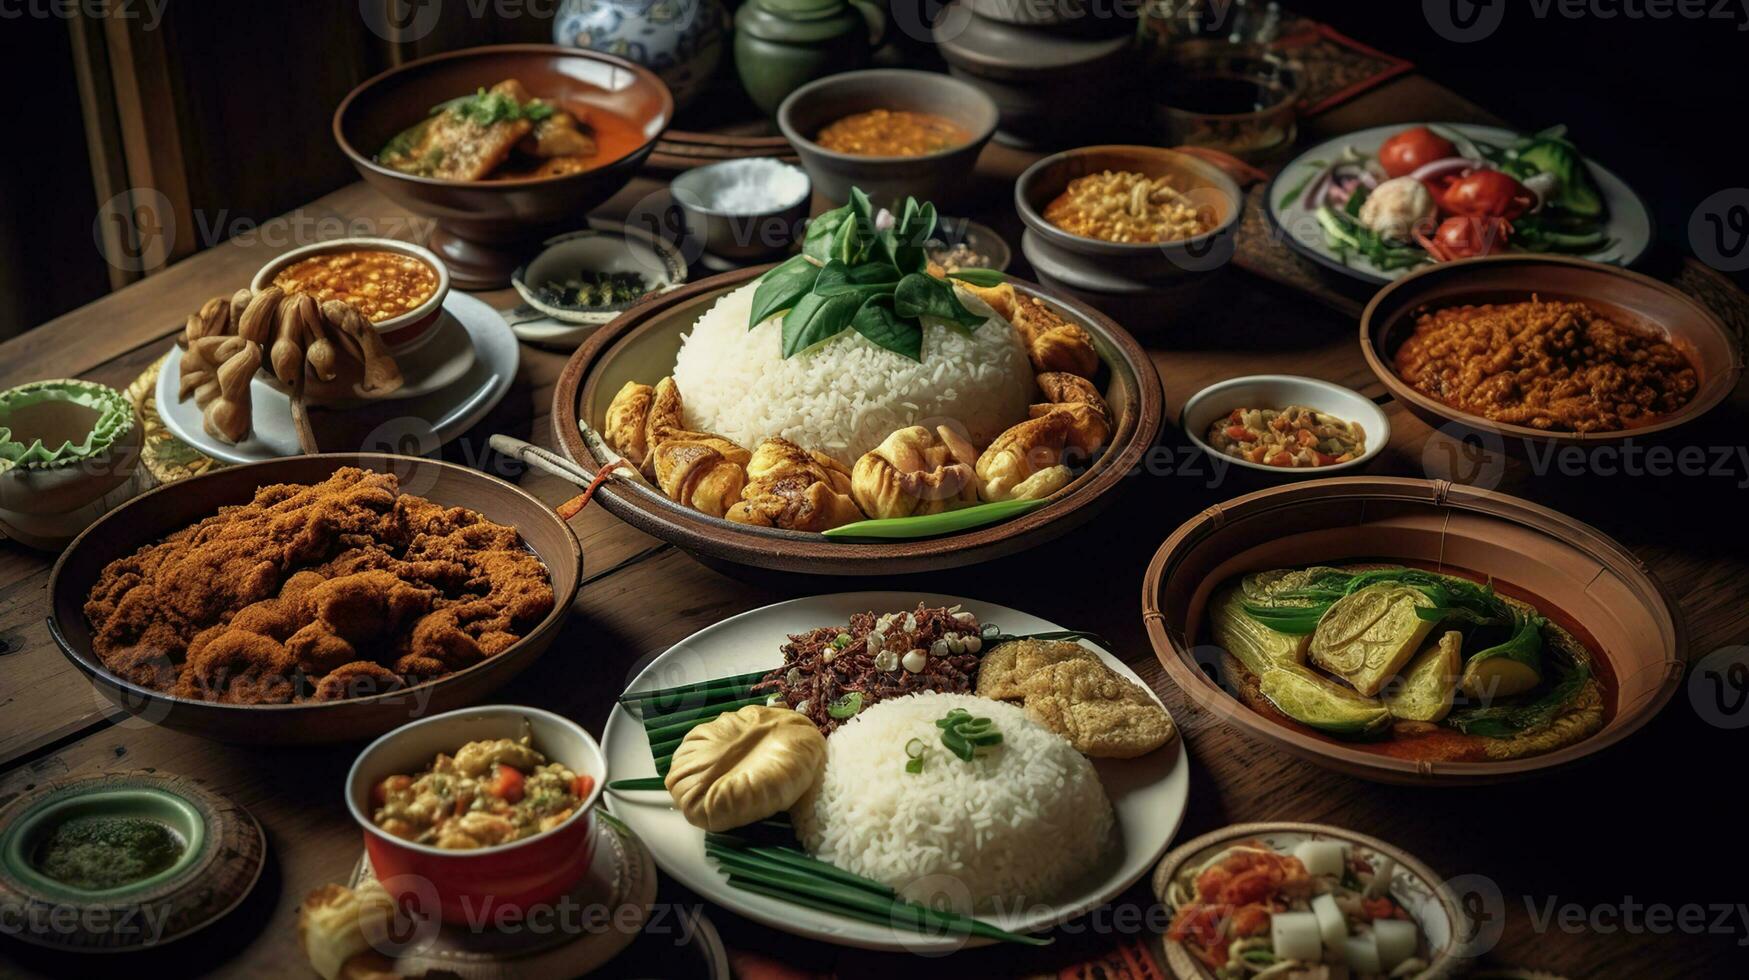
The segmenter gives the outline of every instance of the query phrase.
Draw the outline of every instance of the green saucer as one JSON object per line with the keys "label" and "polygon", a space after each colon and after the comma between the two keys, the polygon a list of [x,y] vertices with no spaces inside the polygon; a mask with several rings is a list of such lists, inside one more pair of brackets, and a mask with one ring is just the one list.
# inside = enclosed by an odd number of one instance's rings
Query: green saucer
{"label": "green saucer", "polygon": [[[173,941],[216,921],[243,900],[258,878],[264,862],[265,842],[258,823],[242,808],[184,778],[141,771],[78,777],[41,786],[0,809],[0,905],[19,927],[12,933],[23,941],[60,950],[94,952],[147,948]],[[129,861],[140,863],[139,874],[87,885],[78,875],[102,876]],[[121,834],[143,835],[147,845],[112,854],[103,851]],[[47,856],[58,846],[79,856],[79,861],[56,863]]]}

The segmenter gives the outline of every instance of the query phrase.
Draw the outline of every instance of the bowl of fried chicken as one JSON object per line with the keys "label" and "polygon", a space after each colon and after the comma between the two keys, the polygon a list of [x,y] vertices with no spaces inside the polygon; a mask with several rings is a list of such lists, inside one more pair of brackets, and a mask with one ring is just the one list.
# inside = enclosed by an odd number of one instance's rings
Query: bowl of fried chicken
{"label": "bowl of fried chicken", "polygon": [[467,467],[419,458],[372,454],[328,454],[288,458],[227,468],[158,488],[113,511],[77,538],[57,562],[51,575],[51,632],[64,653],[108,700],[149,722],[224,741],[283,744],[339,742],[377,735],[412,719],[472,704],[514,677],[553,643],[580,582],[581,550],[569,527],[550,507],[511,484]]}
{"label": "bowl of fried chicken", "polygon": [[333,121],[334,139],[365,181],[399,205],[436,223],[426,243],[443,258],[458,288],[477,289],[507,287],[512,272],[546,237],[581,226],[587,214],[622,188],[649,155],[674,114],[673,96],[656,74],[630,61],[597,51],[549,45],[503,45],[449,52],[401,65],[362,83],[340,103]]}

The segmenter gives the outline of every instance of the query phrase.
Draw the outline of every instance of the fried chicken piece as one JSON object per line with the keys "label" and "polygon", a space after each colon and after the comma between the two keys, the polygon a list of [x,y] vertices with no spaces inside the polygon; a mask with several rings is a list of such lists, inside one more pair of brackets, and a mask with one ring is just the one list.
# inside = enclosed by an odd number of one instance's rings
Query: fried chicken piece
{"label": "fried chicken piece", "polygon": [[736,452],[725,452],[724,447],[707,440],[672,438],[658,444],[651,455],[656,478],[663,491],[673,500],[714,517],[723,517],[739,498],[745,486],[746,474],[744,467],[751,455],[735,446]]}
{"label": "fried chicken piece", "polygon": [[1038,418],[1055,411],[1068,412],[1071,421],[1068,444],[1083,454],[1089,455],[1101,448],[1111,436],[1112,424],[1108,406],[1096,387],[1085,378],[1065,372],[1046,372],[1037,375],[1036,380],[1048,403],[1031,405],[1029,411],[1030,417]]}
{"label": "fried chicken piece", "polygon": [[435,596],[431,590],[416,586],[387,571],[378,570],[361,572],[328,580],[312,589],[309,596],[317,618],[335,634],[356,645],[399,630],[402,623],[427,613],[432,606]]}
{"label": "fried chicken piece", "polygon": [[737,523],[804,531],[822,531],[864,519],[863,514],[851,496],[852,474],[833,458],[817,452],[811,452],[784,438],[771,438],[762,443],[751,456],[746,469],[747,481],[740,500],[727,510],[726,518]]}
{"label": "fried chicken piece", "polygon": [[233,704],[272,704],[289,703],[295,694],[294,672],[296,665],[282,644],[269,637],[247,631],[227,628],[219,630],[191,653],[172,692],[179,697]]}
{"label": "fried chicken piece", "polygon": [[357,660],[359,655],[353,644],[338,634],[326,623],[317,620],[304,626],[285,641],[285,647],[300,669],[309,676],[320,677],[344,665]]}
{"label": "fried chicken piece", "polygon": [[852,472],[852,493],[857,504],[870,518],[892,518],[932,514],[977,503],[976,450],[945,424],[934,432],[923,426],[910,426],[893,431],[882,443],[859,459]]}
{"label": "fried chicken piece", "polygon": [[276,598],[262,600],[245,607],[237,612],[229,624],[230,628],[268,636],[282,643],[304,626],[310,619],[308,605],[294,599]]}
{"label": "fried chicken piece", "polygon": [[644,469],[650,448],[647,438],[647,425],[653,403],[654,389],[650,386],[629,380],[613,398],[606,412],[602,435],[609,447],[640,469]]}
{"label": "fried chicken piece", "polygon": [[[554,599],[547,570],[513,528],[490,522],[477,513],[401,494],[395,477],[347,467],[319,484],[263,486],[248,505],[229,507],[105,567],[84,604],[96,653],[109,669],[135,683],[187,697],[243,703],[279,703],[299,698],[306,677],[319,696],[350,697],[351,677],[384,683],[402,673],[436,677],[502,651],[552,610]],[[418,669],[393,671],[384,664],[411,658]]]}
{"label": "fried chicken piece", "polygon": [[316,684],[313,697],[318,701],[328,701],[370,696],[398,690],[405,686],[403,679],[388,668],[371,661],[353,661],[334,668],[326,673]]}
{"label": "fried chicken piece", "polygon": [[1063,460],[1071,429],[1071,417],[1067,412],[1053,411],[1043,416],[1019,423],[1002,433],[978,459],[976,470],[980,485],[980,496],[987,501],[1018,499],[1041,499],[1054,493],[1072,480],[1073,474]]}
{"label": "fried chicken piece", "polygon": [[1018,292],[1014,295],[1012,314],[1009,318],[1019,334],[1037,372],[1065,372],[1091,379],[1099,372],[1100,360],[1091,336],[1080,326],[1066,321],[1035,297]]}

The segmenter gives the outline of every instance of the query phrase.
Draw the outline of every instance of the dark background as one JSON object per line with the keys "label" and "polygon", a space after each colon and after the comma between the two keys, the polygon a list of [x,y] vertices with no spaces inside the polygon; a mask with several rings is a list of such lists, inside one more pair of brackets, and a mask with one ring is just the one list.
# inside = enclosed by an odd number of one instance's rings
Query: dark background
{"label": "dark background", "polygon": [[[1600,16],[1646,0],[1594,0],[1583,17],[1566,17],[1555,0],[1537,17],[1538,0],[1482,0],[1503,10],[1499,27],[1483,41],[1454,44],[1431,28],[1423,0],[1298,0],[1287,8],[1327,22],[1360,41],[1415,62],[1419,70],[1527,130],[1564,122],[1583,151],[1619,173],[1650,202],[1663,242],[1688,253],[1687,225],[1697,204],[1716,190],[1749,184],[1740,154],[1741,94],[1749,52],[1749,15],[1733,0],[1729,20]],[[361,39],[344,37],[341,28],[357,19],[355,0],[250,0],[163,0],[173,49],[190,79],[180,122],[210,175],[233,175],[221,206],[231,218],[267,219],[351,178],[337,151],[322,159],[280,163],[278,147],[240,145],[227,139],[227,124],[256,113],[284,118],[287,138],[300,131],[319,140],[335,93],[351,87],[343,63],[357,61]],[[24,5],[10,4],[0,22],[0,87],[14,95],[7,108],[8,152],[0,154],[0,338],[11,336],[103,294],[109,284],[91,235],[97,208],[72,68],[68,23],[53,17],[10,16]],[[472,24],[456,45],[493,41],[484,25]],[[548,24],[524,21],[509,29],[544,36]],[[264,88],[244,73],[261,73],[282,83]],[[208,84],[215,62],[232,85]]]}

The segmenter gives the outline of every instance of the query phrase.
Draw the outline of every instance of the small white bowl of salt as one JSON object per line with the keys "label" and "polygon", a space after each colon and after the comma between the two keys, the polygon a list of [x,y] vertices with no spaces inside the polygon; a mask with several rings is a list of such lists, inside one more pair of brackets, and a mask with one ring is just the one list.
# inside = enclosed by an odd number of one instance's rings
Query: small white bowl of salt
{"label": "small white bowl of salt", "polygon": [[800,237],[810,207],[811,182],[803,169],[774,158],[762,157],[721,161],[684,172],[671,181],[671,196],[682,212],[690,235],[708,254],[738,265],[766,260],[784,253]]}

